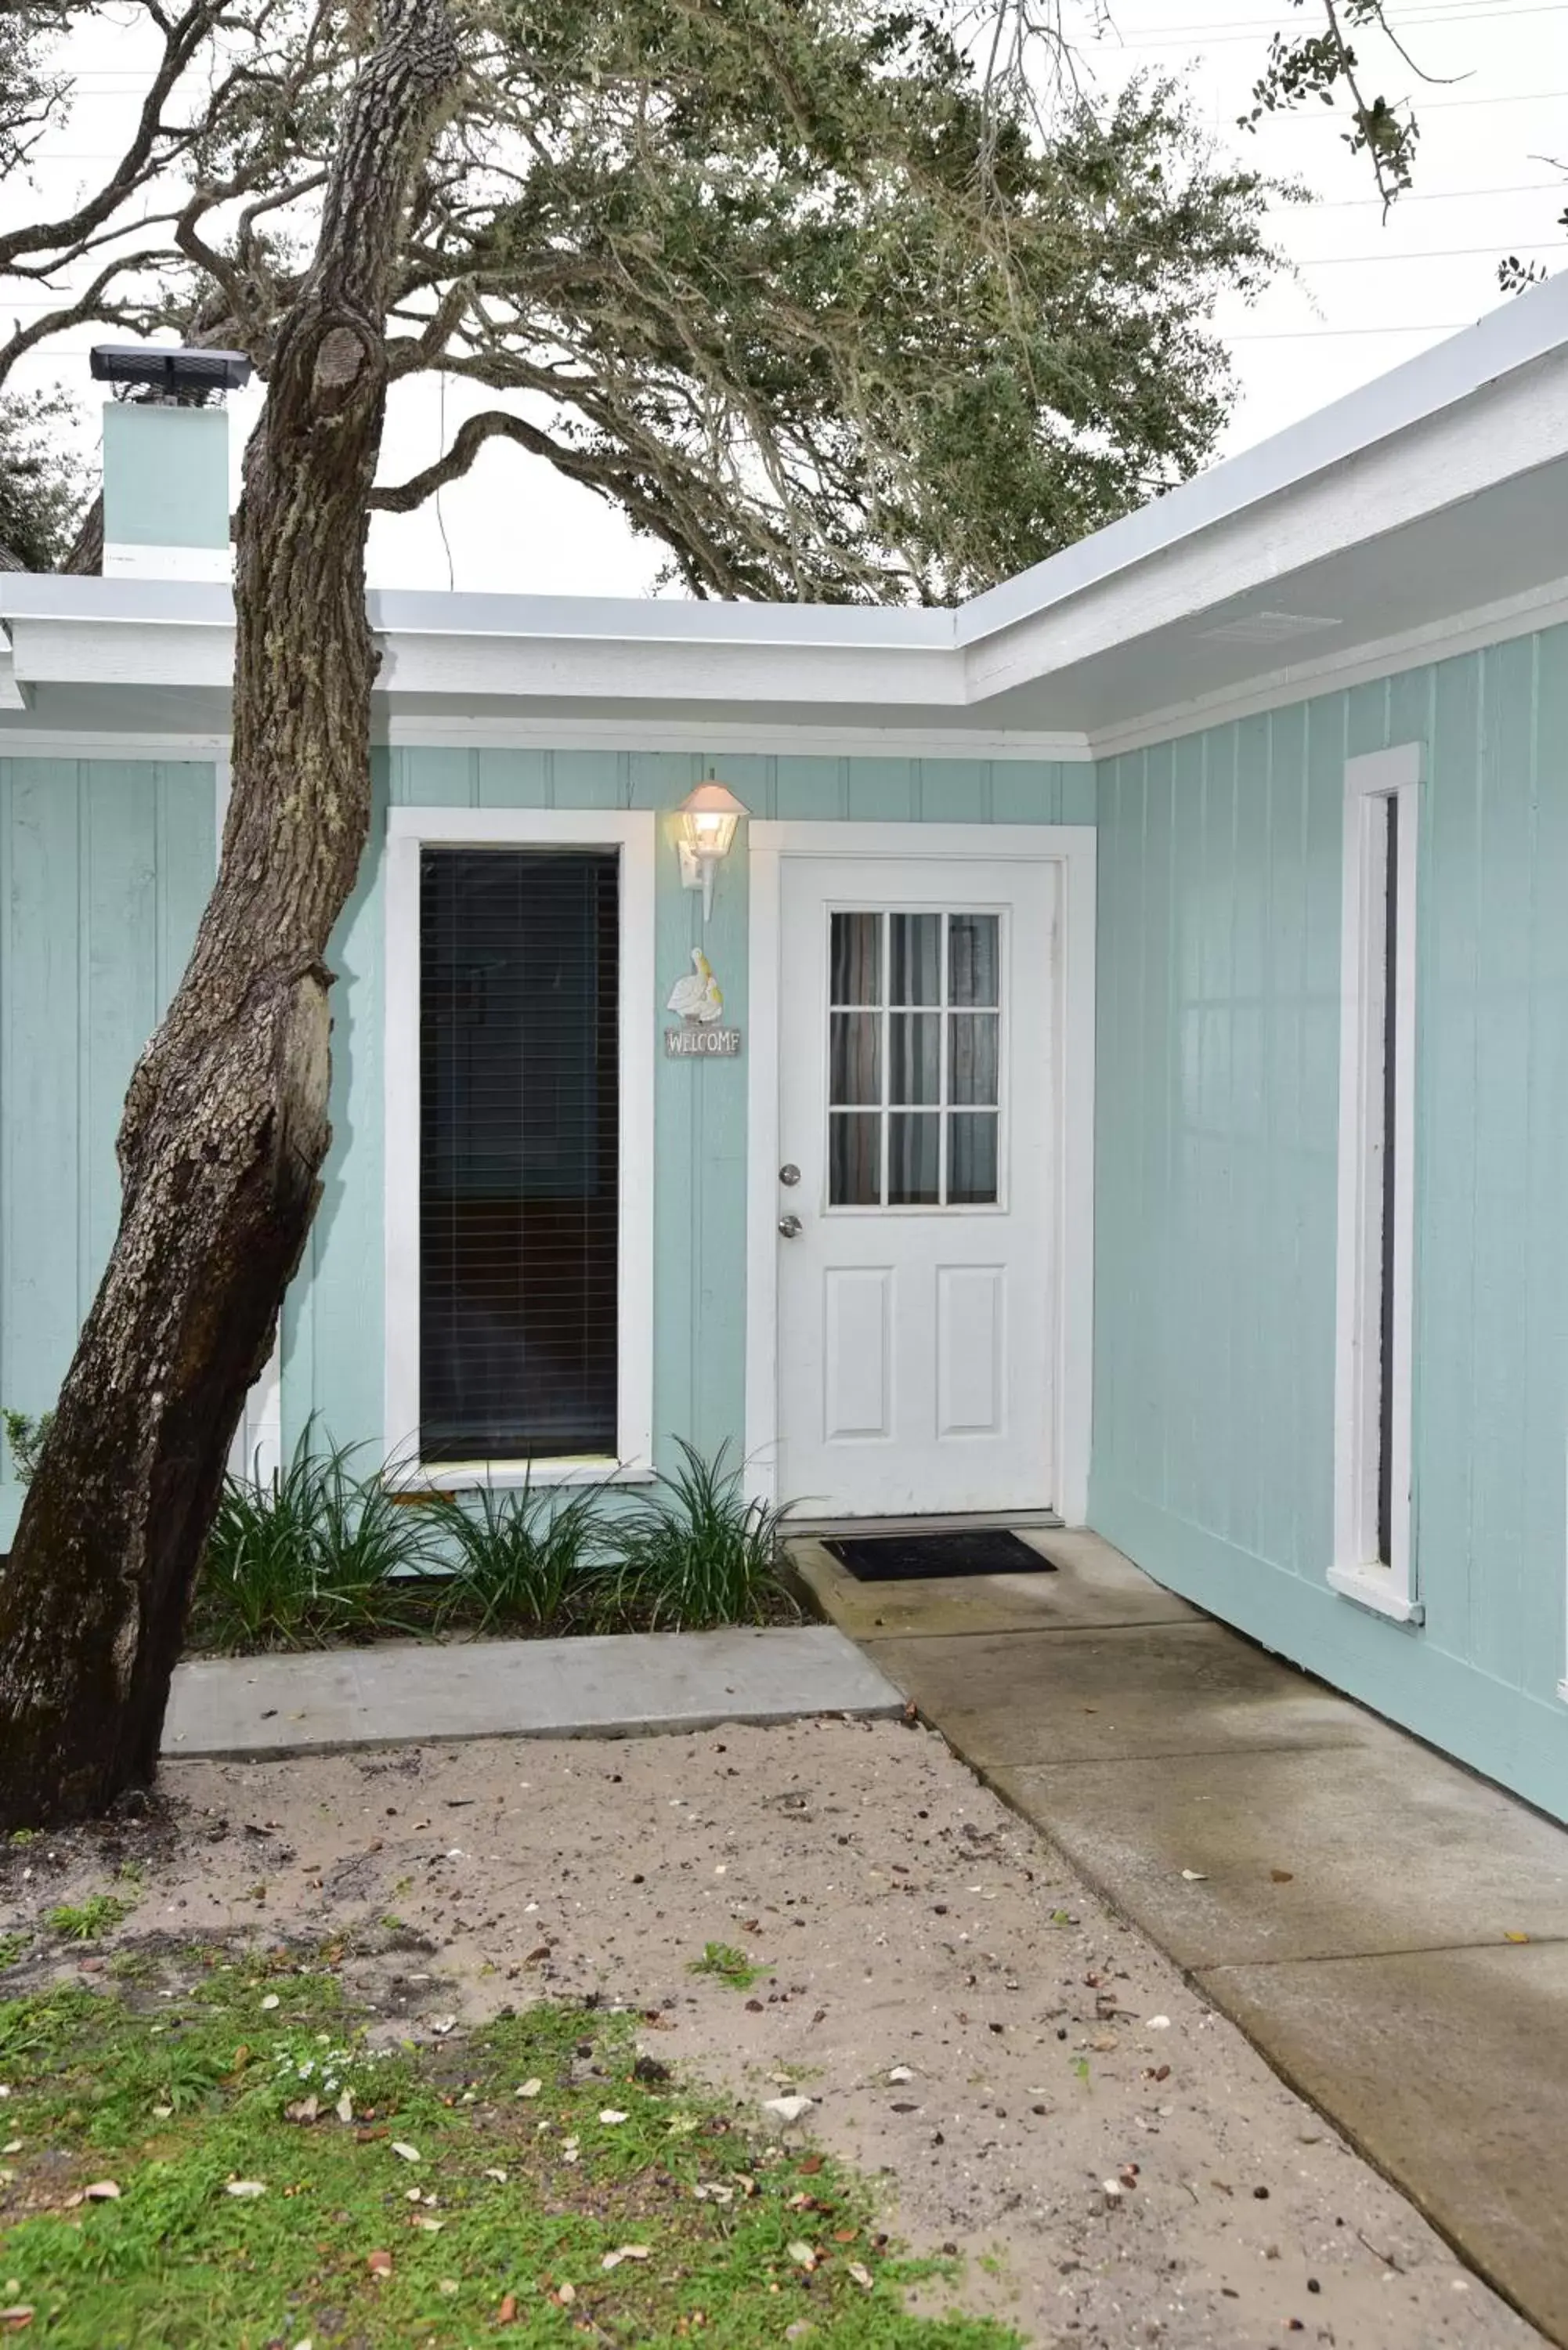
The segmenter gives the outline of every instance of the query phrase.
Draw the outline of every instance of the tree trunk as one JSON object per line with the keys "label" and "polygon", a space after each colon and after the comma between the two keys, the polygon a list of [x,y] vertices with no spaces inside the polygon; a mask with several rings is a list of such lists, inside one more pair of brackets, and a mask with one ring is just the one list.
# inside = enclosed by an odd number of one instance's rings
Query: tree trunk
{"label": "tree trunk", "polygon": [[96,576],[102,573],[104,544],[104,502],[101,488],[93,498],[84,514],[70,548],[58,567],[62,575]]}
{"label": "tree trunk", "polygon": [[116,1246],[68,1371],[0,1588],[0,1828],[85,1817],[152,1776],[188,1601],[244,1397],[272,1348],[282,1295],[308,1234],[327,1142],[329,936],[353,884],[369,825],[369,700],[376,661],[364,607],[367,504],[379,450],[388,376],[382,324],[410,179],[461,70],[446,0],[383,0],[377,42],[350,94],[314,265],[276,339],[265,416],[249,447],[238,528],[233,785],[219,876],[179,991],[131,1079],[119,1144],[124,1199]]}

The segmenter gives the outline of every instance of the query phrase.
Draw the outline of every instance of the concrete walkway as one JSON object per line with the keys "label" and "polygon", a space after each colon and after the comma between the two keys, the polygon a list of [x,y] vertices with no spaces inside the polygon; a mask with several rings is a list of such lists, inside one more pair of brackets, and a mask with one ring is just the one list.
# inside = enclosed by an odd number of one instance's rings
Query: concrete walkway
{"label": "concrete walkway", "polygon": [[818,1714],[897,1715],[904,1701],[881,1672],[840,1631],[821,1624],[765,1629],[734,1628],[707,1633],[596,1636],[566,1639],[384,1644],[359,1649],[189,1662],[178,1668],[162,1744],[165,1756],[260,1759],[407,1742],[454,1741],[499,1736],[615,1736],[695,1730],[725,1722],[772,1723]]}
{"label": "concrete walkway", "polygon": [[1559,2344],[1568,2331],[1568,1833],[1168,1595],[1094,1535],[1024,1531],[1059,1572],[962,1582],[857,1584],[816,1544],[799,1544],[794,1557],[826,1608],[971,1765],[1184,1969],[1201,1991],[1412,2199],[1489,2281]]}

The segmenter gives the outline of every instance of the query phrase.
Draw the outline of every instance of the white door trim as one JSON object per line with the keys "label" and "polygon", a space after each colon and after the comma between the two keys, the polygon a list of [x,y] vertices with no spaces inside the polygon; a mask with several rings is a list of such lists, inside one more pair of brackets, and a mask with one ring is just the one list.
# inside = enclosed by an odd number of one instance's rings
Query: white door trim
{"label": "white door trim", "polygon": [[[420,851],[424,845],[620,847],[619,1154],[618,1477],[639,1482],[651,1473],[653,1359],[655,935],[656,815],[645,811],[399,806],[388,811],[383,960],[385,999],[384,1132],[385,1440],[388,1461],[400,1463],[404,1482],[434,1482],[410,1456],[419,1422]],[[439,1471],[441,1487],[600,1481],[603,1466],[535,1462]]]}
{"label": "white door trim", "polygon": [[1068,1525],[1086,1519],[1091,1426],[1093,1334],[1096,832],[1093,827],[753,821],[749,827],[750,906],[745,1453],[752,1489],[763,1500],[777,1499],[778,1388],[778,1199],[781,909],[781,861],[784,857],[976,862],[1053,862],[1060,868],[1060,921],[1057,948],[1060,1007],[1056,1263],[1058,1330],[1054,1333],[1054,1450],[1060,1485],[1055,1505]]}

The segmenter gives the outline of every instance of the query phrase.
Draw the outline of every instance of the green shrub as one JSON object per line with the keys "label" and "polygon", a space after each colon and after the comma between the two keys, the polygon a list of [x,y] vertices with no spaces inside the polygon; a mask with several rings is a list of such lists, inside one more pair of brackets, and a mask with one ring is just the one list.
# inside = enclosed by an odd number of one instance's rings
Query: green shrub
{"label": "green shrub", "polygon": [[306,1424],[288,1464],[264,1482],[227,1475],[202,1561],[192,1612],[192,1635],[203,1647],[242,1651],[319,1646],[342,1638],[365,1638],[429,1628],[431,1614],[428,1586],[416,1580],[431,1563],[426,1513],[402,1504],[379,1475],[355,1476],[349,1466],[357,1447],[314,1450],[314,1424]]}
{"label": "green shrub", "polygon": [[689,1442],[678,1441],[682,1464],[672,1472],[659,1472],[657,1492],[610,1530],[617,1563],[607,1589],[613,1615],[648,1628],[677,1629],[766,1622],[797,1611],[780,1575],[782,1529],[786,1512],[744,1496],[741,1466],[726,1467],[727,1444],[709,1462]]}
{"label": "green shrub", "polygon": [[535,1633],[595,1627],[676,1629],[769,1622],[798,1613],[779,1574],[782,1512],[747,1499],[722,1448],[711,1462],[683,1442],[680,1466],[625,1515],[612,1515],[603,1488],[480,1488],[457,1495],[421,1492],[412,1505],[379,1474],[353,1474],[354,1446],[317,1451],[307,1426],[286,1467],[265,1479],[226,1477],[192,1604],[191,1642],[206,1650],[246,1653],[429,1632]]}
{"label": "green shrub", "polygon": [[427,1524],[453,1569],[438,1605],[442,1628],[457,1622],[487,1633],[511,1627],[540,1632],[561,1627],[590,1607],[602,1577],[607,1537],[599,1488],[578,1489],[566,1495],[526,1482],[519,1489],[480,1488],[463,1496],[434,1496],[425,1513]]}

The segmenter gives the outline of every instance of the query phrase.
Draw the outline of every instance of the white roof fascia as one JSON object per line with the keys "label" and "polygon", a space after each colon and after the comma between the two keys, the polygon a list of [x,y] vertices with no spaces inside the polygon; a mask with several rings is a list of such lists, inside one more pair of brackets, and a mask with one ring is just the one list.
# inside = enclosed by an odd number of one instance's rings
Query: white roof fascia
{"label": "white roof fascia", "polygon": [[[384,654],[379,690],[432,694],[759,702],[959,709],[1045,678],[1561,456],[1568,446],[1568,273],[1521,295],[1463,333],[961,608],[943,609],[373,591],[368,607]],[[233,597],[220,585],[0,573],[0,619],[10,622],[15,681],[228,685],[232,671]]]}
{"label": "white roof fascia", "polygon": [[580,596],[518,596],[372,589],[367,600],[371,624],[377,633],[392,638],[484,638],[604,644],[640,643],[890,651],[948,650],[954,646],[958,614],[950,608],[625,598]]}
{"label": "white roof fascia", "polygon": [[26,687],[16,677],[11,639],[4,625],[0,623],[0,710],[25,710],[28,706]]}
{"label": "white roof fascia", "polygon": [[233,596],[228,587],[209,583],[175,582],[57,574],[0,573],[0,619],[8,621],[202,627],[228,631],[234,625]]}
{"label": "white roof fascia", "polygon": [[377,686],[383,692],[465,698],[485,696],[825,704],[853,703],[940,708],[961,707],[966,698],[962,664],[950,648],[940,651],[765,643],[652,642],[639,637],[587,640],[571,637],[432,636],[389,631],[379,638],[384,658]]}
{"label": "white roof fascia", "polygon": [[[957,614],[949,608],[753,603],[566,596],[522,596],[378,589],[367,595],[371,629],[382,636],[500,639],[515,641],[778,646],[832,650],[941,651],[954,646]],[[225,585],[47,574],[0,573],[0,619],[233,628],[234,597]]]}
{"label": "white roof fascia", "polygon": [[1478,322],[1260,443],[1219,463],[1087,538],[969,600],[956,613],[958,644],[969,647],[1037,615],[1327,471],[1467,400],[1489,385],[1568,346],[1568,272],[1511,299]]}
{"label": "white roof fascia", "polygon": [[[968,702],[977,705],[1012,687],[1033,684],[1248,593],[1286,581],[1293,574],[1454,505],[1562,457],[1568,447],[1568,348],[1488,388],[1483,400],[1439,413],[1403,432],[1396,442],[1368,450],[1227,522],[1186,537],[1120,576],[969,648],[965,657]],[[1465,602],[1465,582],[1454,580],[1455,608]]]}

